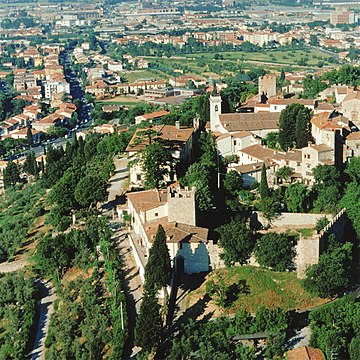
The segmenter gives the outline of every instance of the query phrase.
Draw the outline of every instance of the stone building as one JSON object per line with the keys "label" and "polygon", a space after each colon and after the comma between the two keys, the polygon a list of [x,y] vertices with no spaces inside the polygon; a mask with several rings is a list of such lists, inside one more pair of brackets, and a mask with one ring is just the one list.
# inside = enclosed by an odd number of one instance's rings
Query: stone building
{"label": "stone building", "polygon": [[131,223],[134,234],[130,240],[132,244],[140,274],[143,277],[145,265],[141,259],[142,257],[146,262],[159,225],[162,225],[165,231],[166,239],[173,268],[178,272],[192,273],[205,272],[210,270],[210,260],[208,248],[212,246],[212,242],[208,238],[208,229],[197,226],[197,209],[195,197],[195,189],[175,187],[170,187],[162,191],[157,189],[131,193],[127,193],[128,205],[128,212],[131,216]]}
{"label": "stone building", "polygon": [[349,119],[357,128],[360,128],[360,91],[356,91],[347,95],[344,99],[342,105],[343,115]]}

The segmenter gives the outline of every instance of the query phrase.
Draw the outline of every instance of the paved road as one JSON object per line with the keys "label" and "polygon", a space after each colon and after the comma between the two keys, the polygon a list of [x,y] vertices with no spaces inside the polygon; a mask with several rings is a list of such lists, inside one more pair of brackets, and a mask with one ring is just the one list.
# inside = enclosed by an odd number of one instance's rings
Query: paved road
{"label": "paved road", "polygon": [[31,354],[31,360],[43,360],[45,357],[45,348],[44,344],[48,331],[51,316],[54,311],[54,302],[56,298],[52,284],[49,282],[43,282],[39,280],[38,282],[40,289],[42,297],[39,305],[40,313],[38,323],[38,328],[35,340],[34,348]]}
{"label": "paved road", "polygon": [[128,185],[129,171],[127,167],[129,160],[125,157],[115,157],[114,160],[115,169],[115,173],[109,180],[110,184],[108,202],[112,201],[116,199],[116,195],[120,195],[126,190]]}
{"label": "paved road", "polygon": [[[125,354],[127,359],[133,359],[140,349],[134,345],[134,332],[137,314],[139,313],[140,305],[143,292],[142,284],[135,260],[134,256],[133,256],[130,243],[128,239],[127,232],[124,228],[120,228],[113,236],[113,241],[115,241],[120,254],[123,260],[123,268],[125,279],[125,294],[127,302],[128,327],[129,335],[125,347]],[[112,221],[111,223],[116,223],[116,221]]]}

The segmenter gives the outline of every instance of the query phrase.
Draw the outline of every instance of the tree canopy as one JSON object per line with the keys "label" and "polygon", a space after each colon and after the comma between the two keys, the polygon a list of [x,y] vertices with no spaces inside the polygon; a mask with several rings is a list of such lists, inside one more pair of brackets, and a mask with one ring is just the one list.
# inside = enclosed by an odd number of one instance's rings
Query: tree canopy
{"label": "tree canopy", "polygon": [[219,246],[223,248],[224,252],[221,256],[227,266],[230,266],[238,262],[243,265],[246,264],[250,257],[254,246],[251,229],[248,227],[244,221],[238,218],[234,218],[228,223],[223,225],[216,229],[216,231],[219,235]]}

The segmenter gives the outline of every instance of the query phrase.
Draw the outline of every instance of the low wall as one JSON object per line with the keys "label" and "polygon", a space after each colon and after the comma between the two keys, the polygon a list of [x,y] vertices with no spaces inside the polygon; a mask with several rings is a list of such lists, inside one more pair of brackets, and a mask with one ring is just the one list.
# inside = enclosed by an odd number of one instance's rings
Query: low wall
{"label": "low wall", "polygon": [[[329,214],[319,214],[297,213],[280,213],[271,223],[271,227],[284,227],[288,226],[290,227],[295,226],[297,227],[302,226],[307,227],[311,227],[315,226],[318,220],[325,217],[330,221],[332,220],[333,216]],[[254,228],[259,229],[268,225],[268,222],[265,217],[263,217],[261,213],[257,211],[254,211],[251,216],[251,224]]]}
{"label": "low wall", "polygon": [[145,265],[141,260],[141,256],[138,252],[138,250],[130,234],[128,234],[128,238],[131,246],[134,257],[138,268],[139,274],[141,278],[142,283],[144,283],[145,279],[144,277],[145,273]]}

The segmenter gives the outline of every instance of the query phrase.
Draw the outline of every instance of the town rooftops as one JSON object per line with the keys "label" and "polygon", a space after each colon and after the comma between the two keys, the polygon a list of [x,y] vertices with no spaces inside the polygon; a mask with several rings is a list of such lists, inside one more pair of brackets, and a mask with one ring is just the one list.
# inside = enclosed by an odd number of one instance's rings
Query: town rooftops
{"label": "town rooftops", "polygon": [[127,152],[135,152],[143,150],[150,144],[149,139],[146,135],[142,137],[142,132],[149,130],[153,132],[154,136],[152,137],[152,141],[157,141],[161,139],[170,143],[168,145],[171,149],[178,150],[182,148],[192,135],[195,129],[188,127],[184,128],[184,127],[177,128],[176,126],[172,125],[158,125],[143,129],[137,129],[132,138],[129,144],[126,149]]}
{"label": "town rooftops", "polygon": [[304,99],[290,98],[288,99],[278,99],[270,100],[269,103],[271,104],[286,105],[297,104],[301,104],[305,106],[314,106],[314,100],[308,99]]}
{"label": "town rooftops", "polygon": [[261,171],[264,163],[267,168],[268,168],[275,165],[276,164],[272,162],[267,160],[265,161],[255,163],[240,165],[231,166],[229,169],[231,170],[235,170],[239,173],[241,174],[252,173],[257,171]]}
{"label": "town rooftops", "polygon": [[219,117],[220,121],[225,129],[230,132],[249,131],[277,129],[279,120],[280,114],[279,112],[260,112],[256,113],[237,113],[221,114]]}
{"label": "town rooftops", "polygon": [[345,128],[349,128],[348,125],[348,119],[342,116],[331,117],[331,114],[326,112],[322,112],[314,116],[311,120],[312,125],[313,125],[320,129],[331,130],[333,131],[337,129]]}

